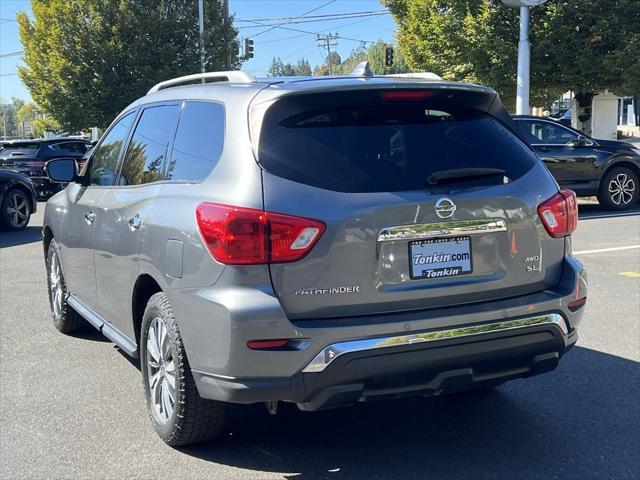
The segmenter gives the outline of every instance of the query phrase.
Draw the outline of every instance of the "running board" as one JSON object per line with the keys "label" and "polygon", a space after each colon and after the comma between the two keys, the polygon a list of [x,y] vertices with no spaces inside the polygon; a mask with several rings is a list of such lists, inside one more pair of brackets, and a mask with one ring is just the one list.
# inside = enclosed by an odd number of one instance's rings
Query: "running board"
{"label": "running board", "polygon": [[86,306],[75,297],[73,295],[69,294],[67,298],[67,303],[88,322],[114,343],[131,357],[138,358],[138,350],[136,344],[132,342],[109,323],[103,320],[94,312],[90,308]]}

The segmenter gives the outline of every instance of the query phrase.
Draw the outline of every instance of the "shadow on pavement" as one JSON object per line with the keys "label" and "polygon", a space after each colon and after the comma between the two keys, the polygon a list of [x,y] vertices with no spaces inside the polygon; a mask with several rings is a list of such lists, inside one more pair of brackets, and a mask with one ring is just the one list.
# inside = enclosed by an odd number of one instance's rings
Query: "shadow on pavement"
{"label": "shadow on pavement", "polygon": [[560,479],[636,478],[640,457],[640,363],[578,347],[570,352],[556,372],[537,377],[508,383],[491,392],[475,393],[364,404],[349,408],[313,413],[300,412],[293,406],[284,404],[276,417],[269,416],[263,406],[233,407],[234,419],[221,440],[184,449],[185,453],[209,461],[250,470],[278,472],[291,479],[357,478],[482,479],[489,478],[512,479]]}
{"label": "shadow on pavement", "polygon": [[89,325],[86,330],[78,332],[72,333],[68,333],[65,335],[75,338],[83,340],[92,341],[102,343],[108,343],[112,341],[107,338],[101,332],[94,328],[93,326]]}
{"label": "shadow on pavement", "polygon": [[38,226],[28,226],[25,230],[16,232],[0,231],[0,248],[12,247],[15,246],[42,241],[42,227]]}
{"label": "shadow on pavement", "polygon": [[640,202],[633,207],[622,211],[611,211],[605,209],[598,204],[592,203],[579,203],[579,219],[584,220],[600,218],[617,217],[640,215]]}

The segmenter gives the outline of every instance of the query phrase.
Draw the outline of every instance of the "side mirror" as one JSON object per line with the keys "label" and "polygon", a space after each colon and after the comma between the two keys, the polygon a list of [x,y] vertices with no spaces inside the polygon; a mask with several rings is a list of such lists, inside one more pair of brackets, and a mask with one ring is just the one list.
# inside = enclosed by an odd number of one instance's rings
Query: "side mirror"
{"label": "side mirror", "polygon": [[569,146],[587,146],[592,145],[592,142],[587,138],[581,135],[575,140],[568,143]]}
{"label": "side mirror", "polygon": [[76,161],[71,158],[61,158],[48,161],[45,165],[45,173],[50,180],[57,183],[69,183],[76,179],[78,175],[78,166]]}

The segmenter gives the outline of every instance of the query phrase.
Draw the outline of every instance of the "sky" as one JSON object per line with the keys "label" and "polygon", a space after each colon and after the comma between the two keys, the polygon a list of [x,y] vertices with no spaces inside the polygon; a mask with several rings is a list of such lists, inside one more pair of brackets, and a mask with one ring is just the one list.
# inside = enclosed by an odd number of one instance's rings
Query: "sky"
{"label": "sky", "polygon": [[[265,75],[274,57],[279,57],[285,62],[294,63],[302,57],[308,59],[313,67],[324,62],[327,50],[319,47],[315,33],[340,35],[335,50],[344,58],[363,41],[371,42],[381,39],[387,42],[393,41],[394,24],[391,16],[387,14],[347,18],[327,21],[316,18],[280,20],[269,20],[283,17],[316,16],[340,13],[363,12],[377,12],[385,10],[379,0],[230,0],[230,13],[235,17],[235,25],[239,30],[239,37],[254,36],[254,58],[244,63],[242,68],[257,76]],[[20,55],[4,56],[22,50],[18,35],[18,27],[15,18],[17,11],[25,11],[30,14],[30,0],[0,0],[0,96],[5,103],[14,97],[30,100],[29,93],[16,74],[18,65],[23,64]],[[285,24],[275,28],[256,25],[248,20],[268,25]]]}

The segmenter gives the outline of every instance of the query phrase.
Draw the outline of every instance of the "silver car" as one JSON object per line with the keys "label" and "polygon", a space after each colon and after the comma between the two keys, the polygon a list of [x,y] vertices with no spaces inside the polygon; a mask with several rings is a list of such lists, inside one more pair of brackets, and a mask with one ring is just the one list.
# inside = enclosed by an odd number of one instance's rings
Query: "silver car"
{"label": "silver car", "polygon": [[162,82],[122,112],[102,137],[80,173],[71,158],[48,162],[47,171],[52,180],[71,183],[46,203],[44,241],[53,322],[65,334],[92,324],[132,357],[139,357],[150,418],[161,439],[173,446],[211,439],[221,431],[227,403],[265,403],[272,414],[280,401],[295,403],[302,410],[311,411],[406,395],[436,395],[500,383],[553,370],[575,341],[587,294],[585,271],[571,253],[571,235],[577,224],[576,198],[572,191],[560,189],[503,107],[494,89],[444,81],[433,75],[373,76],[365,65],[354,76],[256,79],[241,71],[195,75]]}

